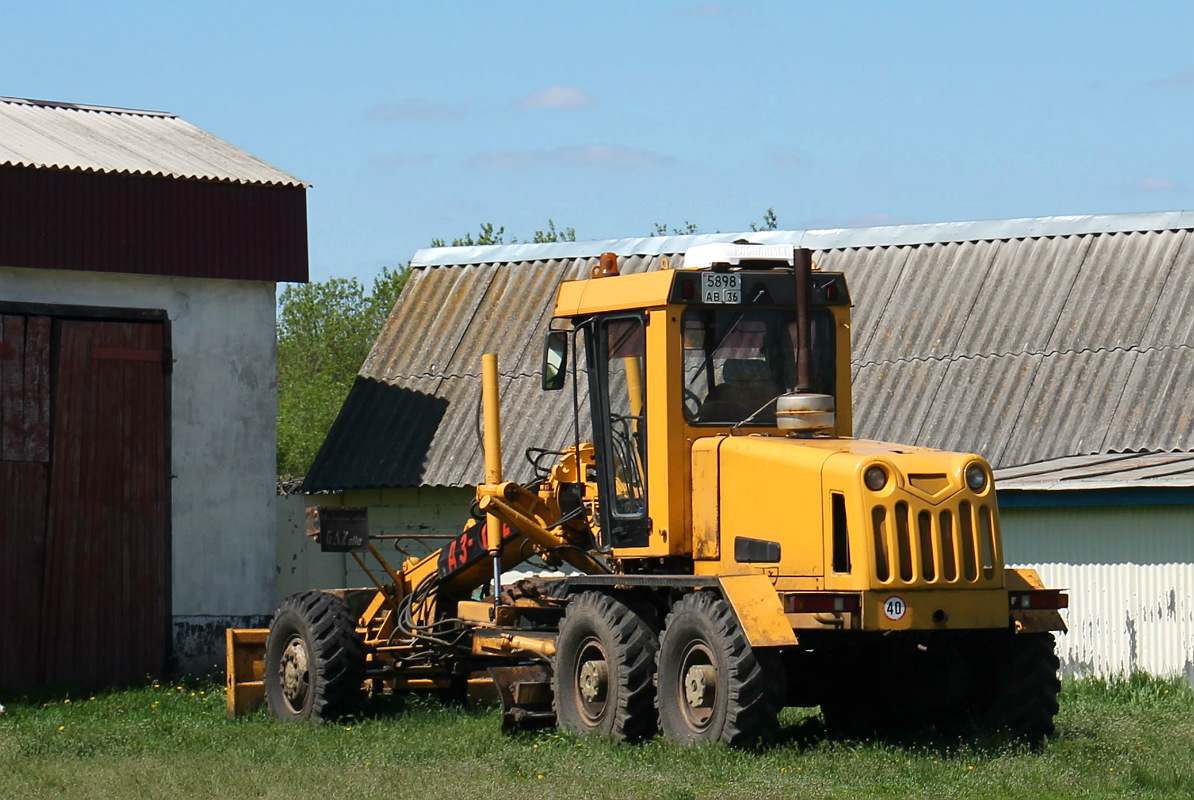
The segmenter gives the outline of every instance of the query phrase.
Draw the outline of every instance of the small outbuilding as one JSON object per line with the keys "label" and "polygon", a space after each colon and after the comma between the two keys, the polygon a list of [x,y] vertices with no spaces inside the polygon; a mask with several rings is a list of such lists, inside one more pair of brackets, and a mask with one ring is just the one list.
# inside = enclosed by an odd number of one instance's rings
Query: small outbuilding
{"label": "small outbuilding", "polygon": [[44,685],[103,685],[138,682],[176,668],[205,669],[218,663],[224,626],[258,624],[272,609],[275,569],[276,283],[307,280],[306,184],[171,114],[0,97],[0,515],[0,688],[11,692]]}
{"label": "small outbuilding", "polygon": [[[415,254],[413,273],[307,476],[304,491],[341,491],[344,504],[370,506],[377,533],[456,532],[484,472],[479,427],[480,355],[496,351],[502,374],[504,473],[508,480],[530,480],[533,471],[521,454],[530,446],[561,450],[571,439],[572,398],[539,391],[542,342],[559,282],[587,275],[603,251],[617,252],[623,273],[683,265],[683,253],[693,245],[738,239],[810,248],[820,268],[846,272],[854,303],[851,328],[854,436],[983,454],[996,469],[1007,562],[1039,569],[1047,581],[1071,592],[1070,634],[1058,638],[1064,670],[1113,676],[1136,670],[1194,677],[1194,488],[1189,474],[1194,438],[1194,212],[1178,212],[984,221],[833,230],[775,231],[565,243],[429,249]],[[1072,492],[1072,469],[1090,478],[1104,470],[1103,479]],[[366,581],[348,569],[349,582]],[[1057,480],[1036,480],[1058,470]]]}

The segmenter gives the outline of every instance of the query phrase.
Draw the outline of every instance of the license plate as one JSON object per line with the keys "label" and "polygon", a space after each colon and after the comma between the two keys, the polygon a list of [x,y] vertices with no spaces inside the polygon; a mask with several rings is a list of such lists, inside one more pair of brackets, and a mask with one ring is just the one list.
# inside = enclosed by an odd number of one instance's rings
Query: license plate
{"label": "license plate", "polygon": [[708,304],[734,304],[741,303],[741,275],[733,273],[703,272],[701,276],[701,302]]}

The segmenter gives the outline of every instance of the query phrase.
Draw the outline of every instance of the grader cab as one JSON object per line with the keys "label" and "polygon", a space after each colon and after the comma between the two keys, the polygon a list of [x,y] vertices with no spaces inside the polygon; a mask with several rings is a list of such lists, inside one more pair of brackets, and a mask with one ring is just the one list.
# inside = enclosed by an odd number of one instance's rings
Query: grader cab
{"label": "grader cab", "polygon": [[[501,480],[496,361],[486,356],[484,373],[486,473],[473,514],[449,546],[393,568],[373,544],[361,519],[328,509],[313,512],[321,542],[348,542],[376,560],[373,589],[305,593],[284,600],[267,632],[229,631],[229,710],[233,714],[263,694],[275,717],[321,720],[350,710],[367,695],[410,690],[462,691],[470,675],[488,673],[502,698],[505,724],[551,719],[567,731],[634,739],[660,732],[674,742],[748,746],[773,735],[783,705],[819,705],[832,729],[851,730],[968,721],[1036,740],[1052,732],[1058,686],[1052,631],[1063,630],[1064,593],[1044,587],[1033,571],[1005,567],[991,469],[981,456],[851,438],[849,294],[844,275],[814,269],[809,250],[737,243],[693,247],[679,267],[621,276],[616,254],[604,254],[588,279],[562,283],[544,350],[543,389],[573,392],[575,415],[567,449],[534,454],[539,477],[527,486]],[[502,574],[532,556],[569,573],[502,585]]]}

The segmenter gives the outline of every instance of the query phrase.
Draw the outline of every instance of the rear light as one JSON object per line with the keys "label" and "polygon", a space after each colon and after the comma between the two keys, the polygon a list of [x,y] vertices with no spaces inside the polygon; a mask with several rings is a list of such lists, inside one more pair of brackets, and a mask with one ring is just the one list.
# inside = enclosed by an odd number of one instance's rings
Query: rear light
{"label": "rear light", "polygon": [[681,298],[684,300],[692,300],[695,296],[695,281],[685,278],[680,280]]}
{"label": "rear light", "polygon": [[785,606],[787,613],[817,613],[856,612],[860,611],[860,599],[858,595],[795,594],[790,594],[785,596]]}
{"label": "rear light", "polygon": [[1009,593],[1009,607],[1013,610],[1056,610],[1068,607],[1068,596],[1059,590],[1044,590],[1042,591],[1020,592]]}

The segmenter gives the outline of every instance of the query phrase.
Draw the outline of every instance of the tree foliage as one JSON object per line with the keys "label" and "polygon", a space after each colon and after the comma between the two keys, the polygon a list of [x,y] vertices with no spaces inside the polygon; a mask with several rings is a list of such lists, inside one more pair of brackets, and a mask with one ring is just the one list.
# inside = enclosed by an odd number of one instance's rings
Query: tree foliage
{"label": "tree foliage", "polygon": [[665,223],[657,222],[653,224],[653,230],[649,233],[650,237],[673,235],[690,235],[699,233],[698,225],[686,219],[682,227],[670,227]]}
{"label": "tree foliage", "polygon": [[764,214],[762,224],[750,222],[750,231],[769,231],[778,229],[778,219],[775,211],[773,207],[769,207]]}
{"label": "tree foliage", "polygon": [[576,233],[574,228],[570,227],[561,229],[557,229],[553,220],[549,219],[547,230],[537,230],[532,239],[532,243],[572,242],[576,242]]}
{"label": "tree foliage", "polygon": [[[478,234],[475,238],[471,233],[466,233],[464,237],[456,237],[451,240],[451,246],[495,245],[504,243],[505,226],[497,227],[492,223],[483,223],[480,227]],[[448,246],[443,238],[432,238],[431,247],[441,247]]]}
{"label": "tree foliage", "polygon": [[302,476],[307,470],[340,409],[358,371],[407,280],[408,268],[381,268],[369,293],[357,279],[333,278],[326,281],[288,285],[278,299],[278,424],[277,469],[280,476]]}

